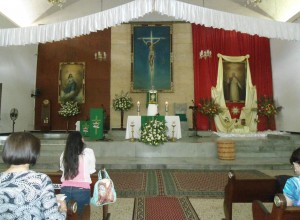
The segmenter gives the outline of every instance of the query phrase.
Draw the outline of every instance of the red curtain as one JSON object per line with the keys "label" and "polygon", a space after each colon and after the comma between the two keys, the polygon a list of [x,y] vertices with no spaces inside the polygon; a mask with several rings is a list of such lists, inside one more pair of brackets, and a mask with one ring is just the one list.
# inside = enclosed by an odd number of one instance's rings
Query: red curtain
{"label": "red curtain", "polygon": [[[229,56],[243,56],[248,54],[250,55],[249,62],[251,73],[252,83],[256,86],[258,98],[264,95],[273,96],[272,72],[271,67],[270,44],[268,38],[250,35],[234,31],[226,31],[222,29],[210,28],[200,25],[192,24],[193,49],[194,61],[194,92],[195,104],[198,104],[201,98],[207,98],[211,97],[211,87],[216,87],[218,67],[218,59],[217,55],[218,53]],[[197,130],[208,130],[208,118],[198,113],[197,116]],[[208,49],[212,51],[212,57],[205,59],[199,59],[199,51]],[[258,130],[265,130],[266,118],[259,117]],[[271,124],[271,129],[275,128],[274,118]]]}

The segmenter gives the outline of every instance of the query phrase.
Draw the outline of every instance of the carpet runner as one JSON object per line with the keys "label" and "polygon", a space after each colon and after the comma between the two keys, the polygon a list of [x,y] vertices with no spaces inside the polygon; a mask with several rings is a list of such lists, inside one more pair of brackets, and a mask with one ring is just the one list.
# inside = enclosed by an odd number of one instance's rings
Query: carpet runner
{"label": "carpet runner", "polygon": [[158,196],[156,197],[139,197],[135,198],[134,207],[133,220],[163,220],[200,220],[192,205],[187,197],[174,197]]}
{"label": "carpet runner", "polygon": [[[228,171],[183,170],[169,170],[108,170],[110,176],[114,183],[117,194],[117,197],[123,198],[153,196],[178,196],[182,197],[186,196],[191,197],[202,197],[223,198],[224,194],[224,188],[228,180]],[[239,170],[235,171],[236,175],[251,178],[260,178],[268,176],[261,172],[254,170]]]}

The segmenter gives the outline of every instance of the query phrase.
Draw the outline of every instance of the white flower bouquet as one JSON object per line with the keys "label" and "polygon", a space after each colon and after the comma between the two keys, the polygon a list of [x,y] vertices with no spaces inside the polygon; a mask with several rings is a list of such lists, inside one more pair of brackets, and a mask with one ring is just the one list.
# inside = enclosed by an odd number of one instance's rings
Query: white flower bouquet
{"label": "white flower bouquet", "polygon": [[162,144],[165,142],[168,142],[167,132],[168,128],[165,124],[166,124],[166,121],[161,122],[156,119],[154,119],[144,124],[141,129],[141,135],[140,140],[141,142],[155,146],[159,146],[157,145]]}
{"label": "white flower bouquet", "polygon": [[131,97],[129,97],[128,93],[129,92],[125,93],[122,91],[120,95],[115,94],[115,99],[113,99],[113,106],[114,110],[119,111],[126,111],[132,108],[133,106],[133,102]]}
{"label": "white flower bouquet", "polygon": [[74,116],[80,113],[79,107],[77,102],[72,101],[68,101],[64,103],[61,103],[61,107],[59,111],[58,110],[59,115],[63,116],[64,117],[69,117]]}

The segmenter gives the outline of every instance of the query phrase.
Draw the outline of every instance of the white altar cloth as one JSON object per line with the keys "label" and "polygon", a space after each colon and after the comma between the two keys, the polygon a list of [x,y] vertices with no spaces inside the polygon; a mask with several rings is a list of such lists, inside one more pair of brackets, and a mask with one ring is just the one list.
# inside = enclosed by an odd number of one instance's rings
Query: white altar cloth
{"label": "white altar cloth", "polygon": [[[128,139],[132,138],[132,126],[131,128],[132,123],[134,124],[134,128],[133,135],[134,133],[134,138],[139,139],[141,131],[140,132],[141,126],[141,116],[128,116],[127,121],[126,134],[125,139]],[[168,126],[167,136],[171,138],[172,138],[172,134],[173,128],[172,123],[175,122],[174,132],[174,136],[176,139],[180,139],[182,137],[181,134],[181,126],[179,116],[165,116],[166,124],[167,128]]]}

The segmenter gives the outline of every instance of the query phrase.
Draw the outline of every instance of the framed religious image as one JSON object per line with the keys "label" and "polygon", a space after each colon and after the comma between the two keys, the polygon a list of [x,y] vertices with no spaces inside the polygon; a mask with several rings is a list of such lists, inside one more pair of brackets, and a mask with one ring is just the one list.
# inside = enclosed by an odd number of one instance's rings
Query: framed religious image
{"label": "framed religious image", "polygon": [[154,25],[132,24],[132,65],[131,88],[131,92],[145,92],[153,89],[164,92],[173,92],[172,60],[172,25],[168,24],[152,24]]}
{"label": "framed religious image", "polygon": [[241,62],[232,62],[224,61],[223,59],[223,83],[224,97],[226,102],[245,102],[246,90],[246,78],[247,66],[245,61]]}
{"label": "framed religious image", "polygon": [[72,62],[74,63],[60,63],[59,69],[58,90],[58,99],[59,103],[63,103],[67,101],[75,101],[79,103],[84,103],[85,101],[85,63],[83,62],[76,62],[78,63]]}

